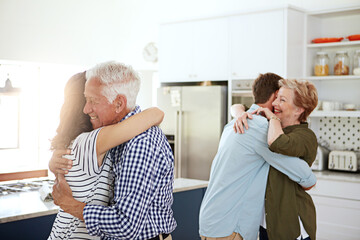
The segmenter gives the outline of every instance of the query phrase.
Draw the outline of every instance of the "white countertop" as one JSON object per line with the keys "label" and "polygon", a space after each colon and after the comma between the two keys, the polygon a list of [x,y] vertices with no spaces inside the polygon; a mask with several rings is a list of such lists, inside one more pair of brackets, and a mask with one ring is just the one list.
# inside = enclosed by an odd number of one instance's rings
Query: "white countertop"
{"label": "white countertop", "polygon": [[331,171],[327,170],[325,171],[313,171],[317,179],[331,180],[335,181],[348,182],[360,183],[360,172],[354,172],[356,173],[350,172],[345,172]]}
{"label": "white countertop", "polygon": [[[31,192],[15,193],[3,196],[0,196],[0,224],[3,223],[25,219],[48,215],[55,214],[57,213],[59,208],[52,202],[54,201],[45,202],[40,199],[40,195],[38,191],[29,191]],[[207,187],[208,182],[206,181],[191,179],[182,178],[174,179],[174,186],[173,193],[192,190]]]}
{"label": "white countertop", "polygon": [[174,180],[174,187],[173,191],[174,193],[179,192],[192,190],[200,188],[204,188],[208,186],[208,181],[199,180],[193,179],[182,178],[178,178]]}
{"label": "white countertop", "polygon": [[[9,194],[11,195],[0,196],[0,223],[15,221],[25,219],[54,214],[58,213],[58,207],[52,201],[48,202],[41,201],[39,192],[35,191],[29,192],[17,193]],[[360,183],[360,173],[353,173],[329,171],[314,171],[317,178],[342,182],[347,182]],[[174,186],[173,193],[192,190],[207,187],[209,181],[183,178],[178,178],[174,180]]]}
{"label": "white countertop", "polygon": [[58,207],[52,202],[54,201],[45,202],[40,199],[40,195],[38,191],[29,191],[31,192],[14,193],[0,197],[0,223],[2,223],[20,220],[42,216],[54,214],[58,213]]}

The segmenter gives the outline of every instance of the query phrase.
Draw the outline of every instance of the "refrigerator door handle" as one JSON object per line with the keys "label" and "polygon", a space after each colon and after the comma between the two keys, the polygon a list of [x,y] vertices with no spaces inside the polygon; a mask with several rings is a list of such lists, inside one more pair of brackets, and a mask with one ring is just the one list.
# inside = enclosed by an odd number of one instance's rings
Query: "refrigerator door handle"
{"label": "refrigerator door handle", "polygon": [[175,144],[174,148],[175,156],[174,154],[175,167],[176,171],[175,174],[175,178],[180,178],[181,176],[181,164],[180,166],[181,160],[179,160],[179,140],[180,136],[179,127],[179,119],[180,111],[176,111],[175,122]]}
{"label": "refrigerator door handle", "polygon": [[179,133],[177,137],[178,141],[178,149],[177,153],[178,159],[178,177],[181,178],[182,170],[182,136],[183,135],[182,130],[183,111],[181,111],[181,110],[177,112],[179,112],[179,116],[178,121],[179,121],[178,126],[178,133]]}

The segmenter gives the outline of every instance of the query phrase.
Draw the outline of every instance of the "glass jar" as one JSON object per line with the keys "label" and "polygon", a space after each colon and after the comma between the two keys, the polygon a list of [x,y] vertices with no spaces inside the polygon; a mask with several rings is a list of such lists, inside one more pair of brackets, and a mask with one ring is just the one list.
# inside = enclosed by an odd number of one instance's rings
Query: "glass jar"
{"label": "glass jar", "polygon": [[356,75],[360,75],[360,49],[358,50],[356,50],[354,55],[353,68],[353,74]]}
{"label": "glass jar", "polygon": [[346,51],[337,51],[334,60],[334,75],[349,75],[349,59],[348,55]]}
{"label": "glass jar", "polygon": [[317,52],[316,59],[315,57],[314,74],[316,76],[325,76],[329,75],[329,58],[327,53],[325,52]]}

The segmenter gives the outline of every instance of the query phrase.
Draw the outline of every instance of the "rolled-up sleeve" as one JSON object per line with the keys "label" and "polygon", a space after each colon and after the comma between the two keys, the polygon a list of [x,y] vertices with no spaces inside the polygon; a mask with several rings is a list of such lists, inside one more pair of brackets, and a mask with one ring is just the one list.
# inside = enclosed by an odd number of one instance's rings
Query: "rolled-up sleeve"
{"label": "rolled-up sleeve", "polygon": [[314,174],[311,169],[306,162],[299,158],[287,156],[280,154],[275,153],[270,151],[267,146],[259,146],[256,151],[265,159],[266,163],[267,162],[273,167],[288,176],[292,180],[296,182],[302,186],[307,188],[312,186],[316,184],[316,178]]}

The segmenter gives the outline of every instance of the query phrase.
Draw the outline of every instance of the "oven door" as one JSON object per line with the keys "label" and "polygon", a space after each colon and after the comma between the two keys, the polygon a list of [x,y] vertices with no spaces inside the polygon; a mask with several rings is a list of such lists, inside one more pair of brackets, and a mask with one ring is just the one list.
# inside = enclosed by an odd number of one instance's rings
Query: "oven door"
{"label": "oven door", "polygon": [[250,108],[253,103],[254,103],[253,95],[251,90],[232,90],[232,101],[231,105],[236,104],[240,104],[244,105],[246,109]]}

